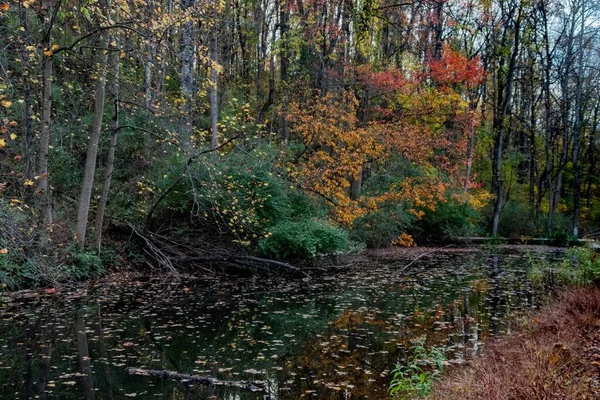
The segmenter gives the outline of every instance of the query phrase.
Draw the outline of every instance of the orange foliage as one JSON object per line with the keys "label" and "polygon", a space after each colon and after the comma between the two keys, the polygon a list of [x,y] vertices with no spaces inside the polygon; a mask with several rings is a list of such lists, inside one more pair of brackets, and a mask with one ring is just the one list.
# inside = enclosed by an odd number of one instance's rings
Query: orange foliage
{"label": "orange foliage", "polygon": [[318,194],[336,206],[334,210],[334,218],[339,222],[347,225],[362,214],[360,205],[349,197],[349,190],[353,179],[358,179],[364,165],[368,159],[380,156],[386,148],[367,129],[357,128],[356,109],[356,99],[347,92],[340,100],[331,95],[314,99],[305,104],[294,103],[290,104],[290,121],[293,125],[295,133],[301,136],[305,148],[298,161],[291,168],[296,168],[292,173],[306,190]]}
{"label": "orange foliage", "polygon": [[485,72],[478,57],[470,60],[452,49],[446,44],[443,51],[442,57],[438,60],[431,60],[429,63],[429,77],[436,83],[440,85],[455,86],[464,86],[467,88],[472,88],[481,84],[485,78]]}
{"label": "orange foliage", "polygon": [[[369,121],[357,121],[358,100],[349,92],[337,97],[331,94],[304,102],[293,102],[290,106],[289,119],[294,133],[300,137],[305,148],[291,168],[291,174],[307,191],[320,195],[332,204],[332,217],[339,223],[349,226],[359,217],[376,210],[385,202],[404,201],[410,205],[409,211],[420,219],[427,210],[435,210],[436,204],[445,201],[449,188],[462,188],[469,135],[477,123],[476,115],[467,102],[467,91],[484,81],[484,73],[478,59],[469,60],[446,46],[440,60],[429,61],[426,73],[407,76],[397,69],[374,71],[371,65],[358,66],[356,72],[362,96],[375,99],[376,104],[366,104]],[[400,155],[424,173],[421,178],[407,178],[391,187],[390,191],[369,197],[351,198],[350,194],[352,181],[358,179],[366,165],[384,165],[389,159]],[[413,244],[406,238],[400,242]]]}

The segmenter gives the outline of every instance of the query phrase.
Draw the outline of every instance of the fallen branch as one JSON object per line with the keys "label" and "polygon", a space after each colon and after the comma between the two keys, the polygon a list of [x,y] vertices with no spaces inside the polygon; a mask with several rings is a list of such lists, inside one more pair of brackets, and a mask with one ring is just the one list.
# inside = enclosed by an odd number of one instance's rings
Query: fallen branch
{"label": "fallen branch", "polygon": [[182,261],[191,262],[204,262],[227,263],[231,263],[243,266],[263,269],[265,268],[259,264],[271,265],[280,268],[288,269],[301,274],[306,277],[310,277],[304,270],[285,262],[274,260],[251,256],[231,256],[193,256],[187,257]]}
{"label": "fallen branch", "polygon": [[262,391],[264,389],[244,381],[231,381],[221,380],[208,376],[191,375],[163,370],[150,370],[135,368],[128,368],[127,371],[131,375],[152,377],[160,379],[166,379],[180,381],[184,381],[190,383],[196,383],[205,385],[224,386],[233,387],[254,392]]}
{"label": "fallen branch", "polygon": [[143,234],[138,231],[131,223],[113,218],[114,221],[117,221],[128,229],[134,235],[138,238],[143,242],[143,249],[146,254],[153,260],[161,266],[165,267],[172,275],[177,276],[178,272],[173,263],[170,257],[163,252],[160,248],[156,246],[150,238]]}
{"label": "fallen branch", "polygon": [[[168,272],[174,276],[179,276],[179,270],[184,264],[199,263],[205,262],[206,263],[225,264],[247,268],[252,268],[270,273],[270,267],[293,271],[302,275],[306,278],[310,278],[310,275],[303,269],[290,264],[286,262],[264,258],[241,254],[219,254],[219,252],[196,248],[185,243],[180,243],[160,235],[150,232],[141,232],[134,226],[128,222],[112,219],[119,222],[121,226],[134,235],[142,242],[143,250],[152,261],[168,270]],[[195,267],[210,273],[215,273],[211,270],[195,264]],[[151,263],[147,264],[152,267]]]}
{"label": "fallen branch", "polygon": [[[417,261],[421,258],[427,255],[429,255],[439,250],[440,249],[435,249],[421,254],[414,259],[406,265],[401,268],[398,272],[402,272],[408,268]],[[453,245],[447,245],[449,246],[445,246],[444,248],[450,247]]]}

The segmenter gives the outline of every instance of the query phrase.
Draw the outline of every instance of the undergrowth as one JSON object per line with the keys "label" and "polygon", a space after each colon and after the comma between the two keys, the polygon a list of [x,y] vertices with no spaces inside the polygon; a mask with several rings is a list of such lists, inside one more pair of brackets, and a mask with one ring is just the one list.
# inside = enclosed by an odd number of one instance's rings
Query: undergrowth
{"label": "undergrowth", "polygon": [[554,287],[583,286],[598,285],[600,282],[600,254],[590,248],[584,247],[574,247],[567,250],[564,260],[559,263],[550,263],[539,260],[533,260],[530,256],[528,275],[535,286],[543,288],[548,287],[552,288]]}
{"label": "undergrowth", "polygon": [[410,348],[410,354],[405,364],[398,363],[393,371],[393,376],[389,388],[389,392],[392,397],[396,399],[405,400],[419,398],[424,398],[430,394],[434,383],[439,377],[443,370],[446,359],[444,348],[433,346],[428,351],[425,347],[425,338],[420,338],[412,342],[414,346]]}

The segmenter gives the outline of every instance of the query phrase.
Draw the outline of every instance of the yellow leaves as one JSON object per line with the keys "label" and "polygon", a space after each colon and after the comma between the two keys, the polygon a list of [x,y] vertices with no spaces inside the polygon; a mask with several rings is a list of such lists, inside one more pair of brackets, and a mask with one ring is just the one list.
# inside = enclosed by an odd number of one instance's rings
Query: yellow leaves
{"label": "yellow leaves", "polygon": [[22,184],[25,186],[32,186],[34,185],[34,181],[30,179],[28,179]]}
{"label": "yellow leaves", "polygon": [[2,106],[2,107],[6,108],[10,108],[12,106],[12,102],[8,100],[4,99],[0,101],[0,103]]}
{"label": "yellow leaves", "polygon": [[50,50],[47,50],[42,53],[47,57],[51,57],[53,54],[54,53]]}
{"label": "yellow leaves", "polygon": [[416,244],[412,236],[408,234],[404,233],[402,233],[398,238],[393,241],[392,244],[396,246],[407,247],[416,247]]}
{"label": "yellow leaves", "polygon": [[417,178],[405,178],[400,185],[399,198],[408,201],[413,207],[409,211],[415,215],[419,219],[423,217],[424,213],[423,209],[435,210],[437,204],[446,201],[445,194],[448,187],[447,183],[436,180]]}
{"label": "yellow leaves", "polygon": [[10,139],[12,140],[16,140],[17,139],[17,135],[15,133],[11,133],[10,135]]}
{"label": "yellow leaves", "polygon": [[468,193],[468,197],[467,201],[469,202],[470,206],[476,210],[480,210],[487,206],[492,199],[495,198],[493,194],[487,191],[482,189],[483,190],[472,191]]}
{"label": "yellow leaves", "polygon": [[0,138],[0,149],[4,148],[6,146],[6,142],[5,139]]}

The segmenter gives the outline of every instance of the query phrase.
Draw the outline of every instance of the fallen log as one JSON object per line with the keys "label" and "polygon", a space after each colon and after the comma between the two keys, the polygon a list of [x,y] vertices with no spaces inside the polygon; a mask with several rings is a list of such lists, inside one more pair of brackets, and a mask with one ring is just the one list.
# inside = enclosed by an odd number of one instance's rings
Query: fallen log
{"label": "fallen log", "polygon": [[180,381],[184,381],[190,383],[196,383],[209,386],[211,385],[218,386],[224,386],[233,387],[254,392],[263,391],[263,388],[254,385],[244,381],[233,381],[221,380],[208,376],[192,375],[163,370],[151,370],[135,368],[128,368],[127,370],[129,374],[139,376],[146,376],[166,380],[166,379]]}

